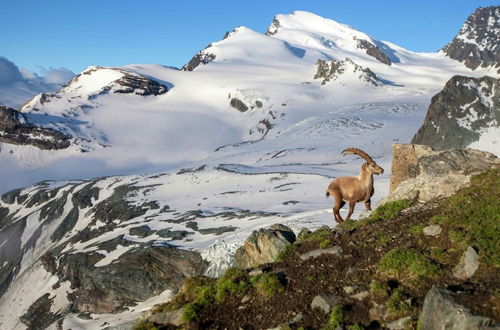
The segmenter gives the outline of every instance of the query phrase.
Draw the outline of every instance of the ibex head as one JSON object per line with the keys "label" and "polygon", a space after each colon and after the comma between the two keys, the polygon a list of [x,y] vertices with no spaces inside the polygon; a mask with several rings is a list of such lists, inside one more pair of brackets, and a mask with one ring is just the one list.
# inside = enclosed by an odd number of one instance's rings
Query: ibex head
{"label": "ibex head", "polygon": [[350,154],[354,154],[357,155],[366,160],[366,164],[363,164],[363,168],[367,170],[370,174],[382,174],[385,170],[377,164],[376,163],[368,154],[361,150],[356,148],[348,148],[342,151],[342,155]]}

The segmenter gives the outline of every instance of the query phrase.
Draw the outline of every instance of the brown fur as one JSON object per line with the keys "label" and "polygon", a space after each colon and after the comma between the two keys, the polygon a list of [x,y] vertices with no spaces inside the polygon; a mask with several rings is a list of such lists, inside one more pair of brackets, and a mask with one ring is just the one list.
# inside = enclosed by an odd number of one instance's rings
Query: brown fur
{"label": "brown fur", "polygon": [[330,195],[336,200],[333,209],[334,219],[338,224],[344,221],[340,215],[340,210],[348,201],[349,205],[349,211],[346,220],[350,219],[354,209],[355,203],[363,201],[367,210],[371,210],[371,197],[374,193],[373,184],[373,174],[382,174],[385,170],[375,163],[371,157],[360,149],[352,148],[348,148],[343,151],[342,154],[355,154],[365,159],[366,163],[361,166],[361,170],[358,176],[349,176],[339,177],[333,180],[328,187],[326,195]]}

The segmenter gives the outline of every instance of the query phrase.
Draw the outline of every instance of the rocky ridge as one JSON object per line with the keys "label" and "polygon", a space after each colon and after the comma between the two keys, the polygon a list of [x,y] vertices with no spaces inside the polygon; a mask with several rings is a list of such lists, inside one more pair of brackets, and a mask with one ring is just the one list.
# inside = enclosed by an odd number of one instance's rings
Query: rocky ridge
{"label": "rocky ridge", "polygon": [[348,75],[355,75],[360,81],[369,85],[378,86],[382,85],[381,80],[369,69],[361,66],[355,63],[349,58],[340,61],[332,60],[318,60],[316,64],[317,71],[313,79],[321,79],[321,85],[324,85],[330,82],[342,83],[342,77]]}
{"label": "rocky ridge", "polygon": [[19,145],[30,145],[45,150],[51,150],[64,149],[70,147],[71,136],[62,133],[50,128],[41,127],[30,123],[24,114],[16,110],[4,106],[0,106],[0,142],[5,143]]}
{"label": "rocky ridge", "polygon": [[478,8],[473,14],[468,17],[455,38],[442,49],[449,57],[464,63],[468,67],[473,70],[479,67],[490,67],[497,68],[497,72],[500,72],[500,6],[489,6],[491,7]]}
{"label": "rocky ridge", "polygon": [[460,76],[453,76],[441,91],[433,97],[429,106],[424,123],[412,139],[411,143],[427,145],[437,150],[444,150],[454,148],[466,148],[471,144],[480,140],[482,134],[489,130],[498,127],[500,123],[500,80],[487,76],[480,78],[476,78]]}

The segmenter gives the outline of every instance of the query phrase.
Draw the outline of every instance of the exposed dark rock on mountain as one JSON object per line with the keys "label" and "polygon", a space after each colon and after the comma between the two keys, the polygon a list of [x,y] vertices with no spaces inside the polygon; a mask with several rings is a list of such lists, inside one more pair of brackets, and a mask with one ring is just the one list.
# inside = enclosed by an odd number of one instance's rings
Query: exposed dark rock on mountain
{"label": "exposed dark rock on mountain", "polygon": [[230,101],[230,105],[234,108],[241,112],[246,112],[249,108],[243,101],[237,98],[232,98]]}
{"label": "exposed dark rock on mountain", "polygon": [[446,84],[443,90],[434,96],[428,109],[424,123],[413,138],[411,142],[415,144],[423,144],[428,145],[437,150],[443,150],[453,148],[465,148],[480,138],[482,132],[490,127],[497,127],[500,123],[500,79],[489,77],[475,78],[460,76],[453,76]]}
{"label": "exposed dark rock on mountain", "polygon": [[[143,188],[125,184],[116,186],[103,199],[101,180],[82,182],[72,182],[52,188],[51,182],[44,182],[27,190],[19,189],[3,195],[1,199],[3,203],[14,206],[14,212],[5,207],[0,207],[0,264],[0,297],[5,294],[15,276],[24,276],[20,272],[22,262],[31,263],[31,268],[42,269],[54,275],[57,281],[48,292],[40,292],[40,298],[33,302],[20,320],[31,328],[43,328],[71,311],[75,312],[112,313],[161,293],[167,289],[178,290],[185,278],[203,274],[207,266],[199,253],[175,248],[162,241],[159,235],[148,241],[134,241],[126,238],[122,235],[106,240],[106,235],[123,225],[124,221],[142,216],[148,211],[164,212],[156,202],[132,203],[126,200]],[[66,296],[65,292],[57,293],[57,288],[71,286],[72,292],[66,297],[69,301],[65,308],[54,314],[53,301],[58,294]],[[131,227],[129,234],[138,237],[145,237],[157,233],[144,226]],[[41,255],[40,259],[25,260],[35,248]],[[91,243],[90,251],[80,251],[74,245]],[[21,203],[28,212],[20,217],[16,209]],[[82,220],[82,210],[87,210]],[[111,253],[109,261],[105,258]]]}
{"label": "exposed dark rock on mountain", "polygon": [[124,88],[118,88],[114,90],[114,93],[133,93],[137,95],[144,96],[152,95],[156,96],[164,94],[168,91],[168,87],[144,76],[138,75],[125,74],[121,79],[115,81],[115,83],[123,87]]}
{"label": "exposed dark rock on mountain", "polygon": [[275,35],[278,31],[281,25],[280,26],[280,21],[275,17],[273,20],[272,24],[270,25],[265,34],[269,36]]}
{"label": "exposed dark rock on mountain", "polygon": [[4,106],[0,106],[0,142],[21,145],[31,145],[44,150],[59,149],[69,148],[71,136],[62,133],[52,129],[48,128],[39,127],[29,123],[25,115],[18,111]]}
{"label": "exposed dark rock on mountain", "polygon": [[363,49],[365,49],[367,54],[373,57],[382,63],[389,65],[393,64],[392,63],[388,56],[377,46],[373,44],[366,40],[359,39],[358,42],[358,48]]}
{"label": "exposed dark rock on mountain", "polygon": [[21,322],[28,326],[29,329],[43,329],[47,327],[60,318],[61,316],[60,314],[51,312],[51,307],[53,303],[54,298],[50,298],[48,292],[42,296],[27,310],[25,314],[20,317]]}
{"label": "exposed dark rock on mountain", "polygon": [[[144,96],[152,95],[156,96],[164,94],[169,90],[167,86],[145,76],[117,68],[108,68],[97,66],[95,66],[77,75],[66,85],[71,88],[71,85],[76,84],[83,75],[90,75],[94,72],[105,69],[113,70],[119,72],[124,75],[122,77],[112,82],[109,86],[105,86],[99,94],[104,94],[110,91],[114,93],[121,93],[126,94],[133,93],[137,95]],[[39,103],[43,104],[42,99]],[[60,92],[66,90],[63,88]],[[46,97],[44,100],[49,101]]]}
{"label": "exposed dark rock on mountain", "polygon": [[497,67],[500,73],[500,6],[490,6],[492,7],[479,8],[469,17],[461,28],[457,36],[442,49],[450,57],[463,63],[468,67],[473,70],[479,67]]}
{"label": "exposed dark rock on mountain", "polygon": [[193,57],[190,61],[181,68],[182,71],[192,71],[196,69],[199,65],[205,65],[211,62],[216,58],[215,54],[210,53],[205,50],[211,46],[211,44],[210,44],[203,50],[202,50],[195,55]]}
{"label": "exposed dark rock on mountain", "polygon": [[370,69],[362,67],[354,62],[348,58],[344,58],[346,59],[340,61],[330,60],[332,61],[324,60],[318,60],[316,64],[318,68],[317,67],[317,72],[314,77],[314,79],[322,79],[321,85],[325,85],[327,83],[331,81],[335,81],[341,77],[345,74],[354,74],[358,76],[359,80],[371,85],[378,86],[382,84],[378,77]]}
{"label": "exposed dark rock on mountain", "polygon": [[[74,309],[79,312],[106,313],[117,312],[126,306],[138,301],[143,301],[168,289],[177,291],[180,287],[184,278],[201,274],[204,270],[206,265],[197,253],[178,249],[168,246],[154,246],[146,245],[129,251],[108,265],[98,267],[94,265],[103,257],[98,254],[88,253],[65,254],[57,260],[59,266],[54,274],[62,279],[71,281],[74,290],[70,297]],[[130,245],[129,241],[121,240],[117,244]]]}

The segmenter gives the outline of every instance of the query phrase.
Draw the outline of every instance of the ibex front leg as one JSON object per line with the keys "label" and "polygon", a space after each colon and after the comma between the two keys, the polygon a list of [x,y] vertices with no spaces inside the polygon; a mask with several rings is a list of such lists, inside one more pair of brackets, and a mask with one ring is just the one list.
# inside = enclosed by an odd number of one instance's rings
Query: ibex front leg
{"label": "ibex front leg", "polygon": [[349,202],[349,209],[348,214],[345,220],[349,220],[353,212],[356,202]]}

